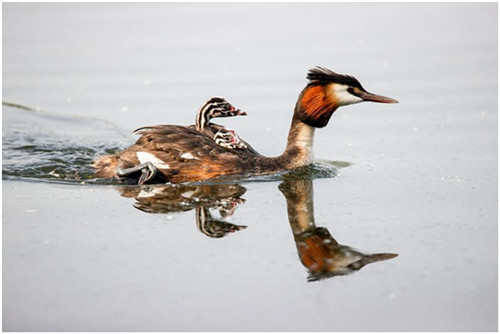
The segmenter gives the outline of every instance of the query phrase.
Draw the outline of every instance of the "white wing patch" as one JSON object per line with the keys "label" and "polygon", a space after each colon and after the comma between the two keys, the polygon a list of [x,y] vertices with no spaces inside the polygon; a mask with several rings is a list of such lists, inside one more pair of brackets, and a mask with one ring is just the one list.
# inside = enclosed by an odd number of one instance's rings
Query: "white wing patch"
{"label": "white wing patch", "polygon": [[187,198],[191,198],[192,196],[195,192],[196,191],[187,191],[181,194],[183,196],[181,197]]}
{"label": "white wing patch", "polygon": [[188,153],[183,153],[180,157],[180,158],[187,159],[196,159],[200,160],[198,158],[194,157],[191,153],[187,152]]}
{"label": "white wing patch", "polygon": [[137,152],[136,154],[141,164],[144,163],[149,162],[153,164],[156,168],[163,169],[169,169],[169,165],[167,164],[163,161],[159,159],[152,154],[145,152]]}
{"label": "white wing patch", "polygon": [[137,198],[144,198],[153,197],[157,195],[162,193],[162,188],[158,188],[156,187],[152,189],[141,189],[140,193],[137,196]]}

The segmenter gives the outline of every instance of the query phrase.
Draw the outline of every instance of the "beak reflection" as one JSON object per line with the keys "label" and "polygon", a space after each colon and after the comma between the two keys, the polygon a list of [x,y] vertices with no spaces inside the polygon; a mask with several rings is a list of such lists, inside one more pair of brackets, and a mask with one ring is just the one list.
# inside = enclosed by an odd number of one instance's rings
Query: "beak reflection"
{"label": "beak reflection", "polygon": [[314,281],[335,276],[350,274],[362,268],[368,264],[394,258],[397,254],[388,253],[366,254],[360,252],[348,246],[339,244],[333,237],[327,229],[323,227],[317,227],[315,223],[313,199],[313,187],[312,180],[308,179],[284,182],[278,187],[286,198],[289,221],[292,231],[301,263],[309,270],[309,274],[308,281]]}

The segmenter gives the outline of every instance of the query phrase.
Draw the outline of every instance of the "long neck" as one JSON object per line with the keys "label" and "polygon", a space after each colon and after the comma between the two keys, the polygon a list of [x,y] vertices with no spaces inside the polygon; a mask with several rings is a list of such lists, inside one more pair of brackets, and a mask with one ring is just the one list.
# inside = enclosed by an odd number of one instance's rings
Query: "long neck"
{"label": "long neck", "polygon": [[294,114],[291,124],[288,136],[287,145],[285,151],[279,156],[271,158],[262,156],[260,156],[255,160],[256,164],[255,168],[257,173],[262,172],[274,172],[286,169],[290,169],[308,165],[313,162],[313,140],[315,128],[304,123]]}
{"label": "long neck", "polygon": [[197,130],[202,131],[203,131],[207,124],[208,124],[212,117],[212,108],[214,107],[209,104],[205,104],[205,105],[201,107],[197,114],[195,123]]}
{"label": "long neck", "polygon": [[299,95],[295,108],[288,136],[287,146],[284,152],[280,156],[272,158],[263,157],[259,155],[254,161],[255,162],[254,169],[256,173],[264,173],[273,172],[305,166],[313,163],[313,141],[315,128],[321,128],[326,126],[331,116],[338,106],[334,98],[328,95],[328,91],[327,87],[318,85],[307,85]]}
{"label": "long neck", "polygon": [[298,117],[294,115],[292,121],[288,135],[286,151],[282,155],[288,162],[289,168],[293,168],[307,165],[313,163],[313,143],[315,128],[302,122]]}
{"label": "long neck", "polygon": [[286,198],[289,222],[294,236],[297,236],[312,230],[316,228],[314,217],[313,192],[313,184],[311,179],[304,179],[300,180],[286,180],[278,186],[280,190]]}

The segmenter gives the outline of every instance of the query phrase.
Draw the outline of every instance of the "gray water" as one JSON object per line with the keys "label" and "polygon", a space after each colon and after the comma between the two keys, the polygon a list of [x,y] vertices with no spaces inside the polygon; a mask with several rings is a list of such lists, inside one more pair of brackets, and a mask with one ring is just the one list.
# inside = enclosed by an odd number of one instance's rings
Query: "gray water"
{"label": "gray water", "polygon": [[[3,229],[3,331],[496,331],[498,327],[498,99],[497,4],[323,3],[237,3],[71,4],[3,3],[3,109],[2,113]],[[209,96],[222,95],[250,116],[221,120],[263,154],[278,155],[284,148],[291,114],[308,69],[318,65],[356,76],[367,90],[398,99],[400,105],[361,104],[338,109],[327,128],[316,131],[314,167],[270,177],[219,181],[210,184],[136,187],[94,178],[89,164],[96,156],[127,147],[136,139],[130,132],[141,126],[161,123],[192,124],[197,109]],[[355,262],[364,256],[378,253],[380,262]]]}

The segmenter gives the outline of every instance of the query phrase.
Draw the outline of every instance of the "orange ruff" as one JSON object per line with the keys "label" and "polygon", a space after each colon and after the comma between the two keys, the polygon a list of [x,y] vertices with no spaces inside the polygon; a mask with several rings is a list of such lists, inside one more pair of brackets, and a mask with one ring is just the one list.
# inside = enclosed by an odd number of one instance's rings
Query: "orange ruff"
{"label": "orange ruff", "polygon": [[326,98],[325,91],[323,86],[314,86],[305,90],[302,99],[301,103],[304,108],[307,115],[314,119],[318,119],[319,115],[328,104]]}
{"label": "orange ruff", "polygon": [[334,94],[329,94],[329,86],[311,86],[306,88],[302,95],[300,102],[301,109],[297,112],[302,121],[309,125],[320,128],[326,126],[330,118],[337,107]]}
{"label": "orange ruff", "polygon": [[314,235],[298,242],[297,245],[298,250],[300,259],[304,266],[313,271],[317,272],[328,271],[328,267],[327,262],[330,257],[331,259],[331,249],[329,244],[323,239],[320,236]]}

